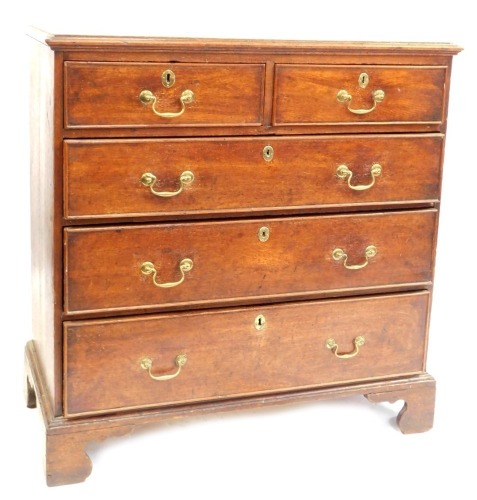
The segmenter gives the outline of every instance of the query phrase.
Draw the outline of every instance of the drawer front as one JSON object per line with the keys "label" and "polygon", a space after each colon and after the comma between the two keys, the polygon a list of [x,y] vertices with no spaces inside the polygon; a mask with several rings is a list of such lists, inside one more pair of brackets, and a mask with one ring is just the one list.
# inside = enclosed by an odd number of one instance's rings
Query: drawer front
{"label": "drawer front", "polygon": [[65,307],[68,312],[162,308],[203,304],[223,304],[231,301],[302,295],[324,291],[429,282],[432,277],[433,247],[436,217],[436,210],[373,214],[309,217],[244,221],[212,222],[93,228],[65,229]]}
{"label": "drawer front", "polygon": [[[65,410],[68,415],[121,410],[130,408],[167,405],[305,388],[417,373],[423,371],[429,293],[425,292],[408,294],[311,302],[209,312],[170,314],[120,320],[72,322],[65,322]],[[177,375],[169,380],[154,380],[151,376]],[[340,358],[335,355],[356,354],[347,358]],[[364,346],[360,344],[358,337],[364,337]]]}
{"label": "drawer front", "polygon": [[[262,121],[263,104],[264,64],[179,64],[66,62],[65,67],[65,124],[66,128],[83,127],[158,127],[165,126],[260,125]],[[162,83],[164,72],[170,70],[174,75],[174,84],[168,88]],[[159,116],[165,113],[175,116]]]}
{"label": "drawer front", "polygon": [[[215,214],[255,210],[271,210],[350,205],[412,203],[436,201],[439,196],[439,174],[443,139],[441,135],[325,137],[240,139],[110,140],[81,141],[75,140],[65,141],[65,189],[66,193],[65,216],[72,218],[154,215]],[[268,147],[274,148],[272,159],[265,155]],[[190,171],[192,176],[184,177]]]}
{"label": "drawer front", "polygon": [[445,93],[446,67],[440,67],[331,66],[295,65],[277,65],[274,121],[275,125],[286,124],[315,124],[336,123],[345,124],[368,123],[426,123],[430,125],[430,129],[437,130],[443,120]]}

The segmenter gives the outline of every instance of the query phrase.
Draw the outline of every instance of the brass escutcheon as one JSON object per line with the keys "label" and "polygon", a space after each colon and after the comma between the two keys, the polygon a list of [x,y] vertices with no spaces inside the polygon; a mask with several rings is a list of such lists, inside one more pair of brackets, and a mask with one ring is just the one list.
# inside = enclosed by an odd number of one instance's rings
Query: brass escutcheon
{"label": "brass escutcheon", "polygon": [[259,229],[258,234],[259,241],[264,242],[265,242],[269,239],[270,233],[270,231],[268,227],[264,226]]}
{"label": "brass escutcheon", "polygon": [[266,325],[266,319],[264,315],[258,315],[255,319],[254,323],[255,325],[256,330],[260,331],[264,329]]}
{"label": "brass escutcheon", "polygon": [[262,152],[264,160],[268,162],[270,162],[273,160],[274,154],[274,149],[272,146],[268,145],[263,148],[263,152]]}
{"label": "brass escutcheon", "polygon": [[360,88],[366,88],[369,82],[369,77],[367,73],[364,72],[360,74],[358,80],[358,84]]}
{"label": "brass escutcheon", "polygon": [[161,78],[162,83],[164,87],[169,88],[173,86],[175,82],[175,77],[176,79],[174,72],[171,70],[167,69],[162,73]]}

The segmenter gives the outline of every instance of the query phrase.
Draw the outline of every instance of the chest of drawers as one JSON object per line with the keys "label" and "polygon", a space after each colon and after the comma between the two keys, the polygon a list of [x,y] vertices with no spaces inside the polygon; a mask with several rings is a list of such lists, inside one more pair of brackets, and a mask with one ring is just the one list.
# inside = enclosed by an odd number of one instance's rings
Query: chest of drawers
{"label": "chest of drawers", "polygon": [[35,32],[33,41],[31,157],[34,333],[26,348],[26,390],[28,406],[40,405],[45,424],[47,481],[51,486],[85,480],[92,468],[84,449],[86,443],[126,433],[143,424],[181,416],[359,394],[373,401],[405,400],[398,422],[403,433],[423,432],[433,425],[435,381],[425,369],[451,61],[460,48],[444,44],[340,43],[55,36]]}

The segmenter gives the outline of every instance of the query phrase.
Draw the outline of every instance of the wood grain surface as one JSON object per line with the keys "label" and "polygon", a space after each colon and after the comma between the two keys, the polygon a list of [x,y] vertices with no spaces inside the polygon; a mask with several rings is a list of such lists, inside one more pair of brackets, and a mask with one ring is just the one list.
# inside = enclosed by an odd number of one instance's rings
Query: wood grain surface
{"label": "wood grain surface", "polygon": [[[444,85],[446,77],[446,67],[425,67],[345,66],[276,65],[275,105],[274,124],[352,123],[397,122],[411,123],[416,122],[434,123],[436,131],[443,120],[444,98]],[[337,95],[340,90],[345,90],[353,97],[349,104],[352,109],[370,109],[373,105],[372,92],[379,89],[385,92],[385,99],[378,104],[375,110],[367,114],[357,115],[347,110],[347,103],[337,102]],[[358,83],[359,75],[364,72],[369,75],[369,85],[365,88],[361,88]]]}
{"label": "wood grain surface", "polygon": [[455,44],[439,42],[385,42],[300,40],[235,39],[184,37],[134,36],[96,36],[76,34],[55,34],[33,27],[29,27],[28,35],[39,42],[47,44],[55,50],[65,50],[73,52],[87,50],[92,55],[109,51],[117,51],[116,58],[129,51],[138,52],[161,52],[178,51],[191,54],[195,52],[250,53],[272,52],[276,54],[284,53],[299,57],[305,55],[309,56],[315,53],[324,57],[329,53],[335,56],[354,53],[361,57],[367,54],[375,54],[384,58],[393,55],[404,55],[409,54],[417,58],[420,54],[437,57],[444,55],[454,55],[463,49]]}
{"label": "wood grain surface", "polygon": [[[231,299],[276,296],[282,294],[299,294],[305,292],[427,282],[431,281],[436,210],[389,213],[215,222],[66,229],[65,294],[65,308],[67,312],[117,310],[146,306],[159,309],[175,304],[194,305],[227,303]],[[184,258],[192,259],[194,266],[186,275],[183,283],[173,288],[159,288],[153,284],[152,276],[141,274],[141,264],[151,262],[157,267],[157,282],[177,282],[180,278],[179,264]],[[379,251],[364,269],[346,270],[344,260],[336,261],[332,256],[333,249],[340,248],[348,254],[348,265],[358,265],[365,261],[364,249],[373,244]],[[261,227],[269,227],[270,235],[267,242],[259,242],[258,233]]]}
{"label": "wood grain surface", "polygon": [[[420,432],[432,426],[435,382],[425,371],[428,320],[434,261],[451,60],[461,49],[451,44],[379,43],[57,36],[35,31],[32,89],[32,218],[33,340],[27,344],[25,382],[27,406],[40,408],[45,423],[47,480],[50,485],[83,481],[92,469],[85,448],[88,443],[129,432],[137,426],[178,417],[361,394],[373,401],[403,399],[406,403],[398,419],[402,432]],[[140,181],[143,172],[155,174],[159,191],[176,191],[180,173],[191,169],[195,178],[177,197],[158,199]],[[179,112],[182,91],[190,88],[196,97],[180,117],[161,118],[138,99],[143,89],[155,94],[157,112]],[[337,174],[338,165],[346,165],[353,173],[352,185],[368,185],[373,163],[382,165],[382,172],[370,190],[353,191]],[[155,265],[157,284],[181,279],[179,264],[186,257],[194,262],[179,286],[160,288],[140,268],[147,260]],[[189,357],[179,376],[167,381],[154,381],[139,363],[145,356],[152,358],[152,375],[173,374],[178,353]],[[351,109],[370,109],[376,89],[385,91],[385,99],[369,114],[356,115],[335,98],[341,89],[352,95]],[[340,353],[351,353],[357,335],[366,337],[357,357],[339,360],[324,343],[334,337]],[[160,78],[166,68],[175,72],[175,84],[168,89]],[[262,158],[263,146],[273,146],[276,154],[270,163]],[[365,249],[372,244],[378,251],[366,264]],[[361,89],[357,78],[366,71],[370,84]],[[265,328],[257,330],[254,323],[259,314],[265,317]],[[339,247],[348,259],[333,259],[333,251]],[[269,229],[269,240],[258,240],[262,227]]]}
{"label": "wood grain surface", "polygon": [[[65,62],[65,127],[127,127],[138,126],[145,127],[178,126],[190,124],[197,125],[256,125],[262,122],[263,105],[264,65],[230,64],[205,65],[197,64],[107,63]],[[173,118],[162,118],[153,113],[151,105],[142,103],[139,99],[139,94],[144,90],[150,90],[157,98],[156,111],[161,112],[177,112],[181,110],[180,97],[185,89],[194,91],[195,101],[186,105],[186,110],[181,116]],[[175,84],[170,88],[165,88],[161,81],[161,75],[166,70],[172,70],[175,74]]]}
{"label": "wood grain surface", "polygon": [[[124,409],[132,407],[174,404],[209,399],[233,398],[241,395],[355,381],[417,373],[423,370],[429,292],[358,299],[344,299],[210,312],[167,314],[159,316],[107,321],[65,322],[65,397],[67,414]],[[174,373],[177,369],[173,361],[178,354],[187,355],[187,363],[176,378],[166,381],[154,381],[140,365],[142,359],[148,356],[153,362],[153,374]],[[339,352],[353,352],[353,340],[358,335],[364,336],[366,342],[354,358],[340,360],[325,345],[328,338],[333,337],[339,345]],[[256,330],[254,323],[258,313],[266,318],[264,330]]]}
{"label": "wood grain surface", "polygon": [[[275,211],[295,208],[318,209],[322,207],[346,207],[353,205],[432,203],[439,199],[439,174],[444,136],[436,135],[315,136],[278,138],[274,137],[253,138],[133,140],[70,140],[65,142],[65,202],[66,217],[76,219],[144,215],[165,217],[214,214],[233,215],[240,211],[245,214],[262,209]],[[154,190],[175,192],[180,187],[179,176],[186,170],[194,172],[194,180],[177,196],[166,198],[155,196],[140,180],[144,173],[153,173],[157,178]],[[358,191],[349,188],[347,179],[337,178],[337,166],[344,164],[353,172],[351,186],[372,184],[371,168],[376,162],[382,166],[382,172],[371,189]],[[273,161],[265,161],[262,153],[265,146],[274,147]]]}

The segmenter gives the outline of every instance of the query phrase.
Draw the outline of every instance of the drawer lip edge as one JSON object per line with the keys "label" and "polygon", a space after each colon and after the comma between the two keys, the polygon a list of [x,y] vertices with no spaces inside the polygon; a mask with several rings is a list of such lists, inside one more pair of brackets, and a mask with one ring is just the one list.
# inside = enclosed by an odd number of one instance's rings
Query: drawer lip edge
{"label": "drawer lip edge", "polygon": [[[350,139],[350,135],[345,133],[329,134],[316,134],[308,133],[306,134],[289,134],[277,135],[271,134],[258,136],[253,134],[246,136],[217,136],[212,137],[208,136],[186,137],[164,137],[160,136],[144,137],[109,137],[87,138],[65,137],[63,141],[68,144],[77,145],[113,144],[120,143],[138,142],[147,144],[157,142],[215,142],[226,141],[247,142],[251,141],[255,142],[281,141],[287,141],[316,140],[337,141]],[[352,134],[351,138],[356,139],[364,139],[366,140],[391,138],[400,139],[418,139],[434,138],[444,140],[446,133],[431,131],[426,133],[409,131],[404,133],[389,132],[383,133],[358,133]]]}
{"label": "drawer lip edge", "polygon": [[211,222],[227,220],[231,218],[242,220],[251,216],[258,217],[280,217],[285,213],[291,216],[301,216],[305,214],[311,216],[325,216],[353,214],[359,215],[377,210],[386,212],[404,209],[417,210],[433,209],[440,201],[439,197],[426,199],[365,202],[358,203],[338,204],[295,205],[249,208],[236,208],[209,210],[205,209],[197,210],[188,210],[172,212],[143,212],[100,214],[78,215],[64,215],[65,228],[78,226],[68,226],[69,222],[79,222],[83,224],[121,224],[128,223],[134,218],[134,223],[143,224],[200,222],[210,217]]}
{"label": "drawer lip edge", "polygon": [[404,290],[417,291],[430,288],[433,284],[432,280],[420,282],[390,284],[334,289],[323,291],[312,291],[299,293],[295,292],[281,294],[228,298],[215,300],[191,301],[170,303],[163,309],[156,304],[150,305],[133,306],[118,308],[108,308],[89,310],[64,310],[64,320],[73,320],[79,316],[83,317],[88,316],[92,319],[108,316],[126,316],[134,314],[134,311],[139,311],[135,314],[150,314],[190,310],[193,311],[207,309],[221,309],[231,307],[253,306],[262,304],[271,305],[288,301],[304,301],[336,298],[341,297],[355,297],[391,293],[399,293]]}
{"label": "drawer lip edge", "polygon": [[[372,126],[393,126],[412,125],[435,126],[442,125],[443,120],[435,121],[418,121],[420,120],[412,121],[378,121],[374,122],[370,121],[364,122],[354,122],[350,121],[344,122],[296,122],[278,121],[274,118],[272,121],[273,126],[323,126],[321,127],[328,126],[328,127],[335,126],[344,126],[348,127],[353,126],[357,126],[365,128]],[[433,130],[433,132],[439,133],[436,131]]]}
{"label": "drawer lip edge", "polygon": [[266,309],[279,306],[286,308],[298,307],[320,301],[372,301],[378,299],[390,299],[408,296],[417,296],[421,295],[430,297],[431,293],[429,289],[423,288],[417,288],[419,289],[394,292],[382,293],[378,293],[367,295],[333,296],[316,299],[308,299],[286,302],[265,303],[246,305],[230,305],[222,307],[216,307],[200,309],[185,309],[141,314],[110,317],[103,317],[82,319],[66,318],[63,321],[63,329],[75,325],[80,326],[93,324],[113,324],[119,319],[124,322],[145,321],[154,321],[162,317],[167,316],[198,315],[210,313],[215,314],[219,314],[229,312],[239,312],[257,308]]}
{"label": "drawer lip edge", "polygon": [[105,410],[94,410],[86,412],[72,413],[68,413],[68,404],[66,394],[64,398],[64,415],[68,418],[76,418],[105,415],[110,414],[120,415],[132,411],[145,411],[155,409],[159,412],[165,409],[170,410],[189,406],[210,405],[247,400],[266,399],[264,398],[276,399],[283,395],[291,395],[317,391],[329,389],[330,390],[342,388],[346,389],[357,385],[382,381],[399,380],[399,379],[418,376],[427,374],[422,370],[410,372],[385,375],[335,383],[316,384],[300,387],[289,387],[282,390],[278,390],[258,392],[250,392],[246,394],[223,397],[214,396],[206,399],[189,400],[181,403],[175,403],[153,404],[114,408]]}
{"label": "drawer lip edge", "polygon": [[[427,207],[422,209],[416,208],[409,210],[388,210],[384,211],[356,213],[352,212],[342,212],[335,214],[328,214],[299,215],[294,218],[304,220],[312,218],[334,218],[371,217],[391,215],[400,215],[405,216],[411,214],[432,212],[431,213],[437,214],[439,210],[434,207]],[[164,224],[160,222],[156,224],[152,223],[125,224],[121,225],[113,224],[99,227],[93,226],[81,227],[69,226],[64,228],[65,233],[68,233],[111,230],[132,230],[144,228],[161,228]],[[225,220],[215,221],[191,221],[177,222],[177,224],[182,224],[207,225],[216,223],[219,224],[245,224],[250,221],[243,219],[237,219],[229,218]],[[258,224],[265,224],[268,222],[281,222],[289,221],[291,217],[285,216],[268,216],[251,219]],[[173,221],[168,224],[174,224]]]}

